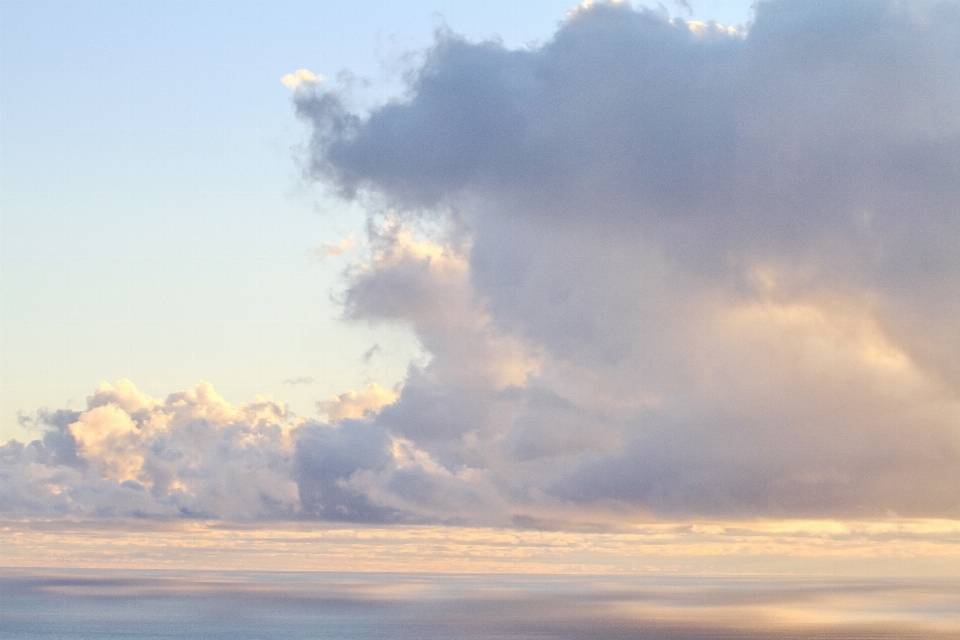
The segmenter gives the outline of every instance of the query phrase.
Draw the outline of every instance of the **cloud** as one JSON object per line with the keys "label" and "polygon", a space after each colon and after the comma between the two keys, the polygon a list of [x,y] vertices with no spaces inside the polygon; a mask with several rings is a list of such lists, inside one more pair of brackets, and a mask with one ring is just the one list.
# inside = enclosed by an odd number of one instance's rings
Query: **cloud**
{"label": "cloud", "polygon": [[355,234],[350,234],[338,243],[324,242],[320,247],[316,248],[312,251],[316,256],[322,259],[338,257],[355,249],[357,245]]}
{"label": "cloud", "polygon": [[299,69],[293,73],[282,76],[281,82],[289,88],[295,90],[305,86],[309,86],[317,84],[325,80],[324,76],[315,74],[306,69]]}
{"label": "cloud", "polygon": [[294,105],[313,130],[306,165],[311,176],[368,208],[367,235],[345,266],[340,297],[346,321],[401,325],[413,332],[426,354],[393,392],[374,383],[319,404],[329,423],[299,419],[266,398],[233,408],[205,385],[155,401],[124,382],[99,388],[84,411],[41,414],[47,430],[41,441],[3,444],[1,501],[5,513],[123,515],[563,527],[607,526],[644,517],[788,518],[958,517],[960,502],[960,171],[960,4],[944,2],[782,0],[758,3],[747,32],[678,19],[623,3],[585,3],[569,14],[552,39],[541,47],[510,51],[497,42],[472,43],[442,31],[401,98],[362,114],[351,113],[335,88],[298,84]]}
{"label": "cloud", "polygon": [[141,393],[125,379],[112,386],[103,382],[89,399],[86,411],[40,415],[48,429],[43,439],[25,445],[15,441],[0,445],[4,483],[0,501],[0,510],[9,515],[131,516],[160,518],[201,517],[240,520],[294,518],[301,509],[294,474],[293,425],[284,407],[262,397],[234,408],[204,382],[191,390],[176,392],[162,402]]}
{"label": "cloud", "polygon": [[298,376],[300,377],[290,378],[283,381],[284,384],[293,385],[309,385],[315,383],[315,379],[311,377],[307,376]]}
{"label": "cloud", "polygon": [[733,26],[725,26],[713,21],[709,22],[705,22],[693,20],[683,22],[677,19],[676,23],[683,23],[695,36],[708,37],[714,34],[722,34],[730,36],[740,35],[740,28]]}
{"label": "cloud", "polygon": [[470,280],[470,266],[466,255],[470,247],[459,246],[449,238],[418,238],[415,230],[396,220],[388,219],[381,226],[371,225],[369,241],[371,249],[369,256],[356,262],[348,272],[348,286],[343,297],[346,317],[356,320],[403,323],[412,328],[422,344],[434,356],[425,369],[432,378],[463,387],[499,389],[523,383],[537,367],[536,355],[530,352],[521,341],[498,330],[483,303],[475,298]]}
{"label": "cloud", "polygon": [[334,90],[296,95],[297,112],[313,126],[309,174],[371,207],[371,256],[347,273],[346,312],[351,319],[405,324],[415,331],[432,360],[411,370],[400,397],[372,421],[417,446],[450,473],[469,468],[515,515],[597,510],[661,514],[779,515],[956,514],[960,506],[960,337],[960,257],[960,5],[948,2],[758,2],[749,32],[677,19],[621,3],[586,3],[570,13],[552,40],[538,49],[508,50],[496,42],[472,43],[442,32],[400,100],[361,115],[350,113]]}
{"label": "cloud", "polygon": [[359,393],[351,390],[334,397],[330,400],[319,402],[318,407],[321,412],[326,415],[329,422],[334,424],[344,419],[361,419],[377,412],[385,406],[394,403],[398,397],[398,393],[394,390],[383,388],[375,382],[370,382],[365,390]]}
{"label": "cloud", "polygon": [[142,393],[127,379],[113,385],[103,382],[87,400],[87,410],[38,414],[36,422],[46,428],[43,439],[26,444],[15,441],[0,444],[0,513],[7,517],[130,517],[156,519],[214,519],[237,521],[321,520],[384,523],[457,522],[486,517],[482,510],[470,513],[480,501],[473,493],[470,469],[451,474],[411,441],[394,435],[373,420],[377,412],[397,399],[398,393],[371,382],[363,392],[348,391],[320,405],[330,424],[293,417],[285,407],[261,396],[238,406],[229,405],[207,382],[158,400]]}

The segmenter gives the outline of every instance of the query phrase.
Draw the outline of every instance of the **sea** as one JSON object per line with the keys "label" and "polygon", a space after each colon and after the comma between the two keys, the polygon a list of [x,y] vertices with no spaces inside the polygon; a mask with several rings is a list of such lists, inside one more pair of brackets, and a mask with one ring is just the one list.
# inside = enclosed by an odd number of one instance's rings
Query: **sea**
{"label": "sea", "polygon": [[518,639],[858,639],[913,639],[960,638],[960,579],[848,579],[781,576],[546,575],[124,570],[0,569],[0,639],[9,640],[149,639],[177,640]]}

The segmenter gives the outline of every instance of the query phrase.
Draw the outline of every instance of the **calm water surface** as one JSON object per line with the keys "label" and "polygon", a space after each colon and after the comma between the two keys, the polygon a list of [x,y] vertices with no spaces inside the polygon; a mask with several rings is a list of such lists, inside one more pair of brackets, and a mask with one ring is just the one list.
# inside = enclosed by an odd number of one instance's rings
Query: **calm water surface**
{"label": "calm water surface", "polygon": [[437,638],[650,639],[793,638],[802,639],[960,638],[960,581],[888,580],[827,580],[780,578],[745,578],[383,574],[63,570],[0,569],[0,638],[58,640],[139,638],[154,639],[268,639]]}

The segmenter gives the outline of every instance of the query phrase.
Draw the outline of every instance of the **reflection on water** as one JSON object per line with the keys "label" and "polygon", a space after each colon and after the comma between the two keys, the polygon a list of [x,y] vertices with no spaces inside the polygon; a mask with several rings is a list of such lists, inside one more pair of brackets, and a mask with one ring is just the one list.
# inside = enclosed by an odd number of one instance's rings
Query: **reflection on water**
{"label": "reflection on water", "polygon": [[0,638],[63,640],[86,638],[224,639],[471,638],[530,638],[585,639],[642,638],[672,640],[705,638],[960,638],[960,581],[910,580],[827,580],[783,578],[720,578],[397,574],[286,572],[194,572],[0,569]]}

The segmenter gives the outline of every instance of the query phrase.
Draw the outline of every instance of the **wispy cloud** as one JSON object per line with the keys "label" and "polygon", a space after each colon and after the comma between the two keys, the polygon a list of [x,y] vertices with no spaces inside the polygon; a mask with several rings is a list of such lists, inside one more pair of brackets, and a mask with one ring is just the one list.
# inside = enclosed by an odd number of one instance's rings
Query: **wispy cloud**
{"label": "wispy cloud", "polygon": [[[698,574],[729,575],[751,573],[782,578],[789,574],[831,576],[937,576],[955,580],[959,563],[960,524],[942,520],[810,521],[806,520],[700,521],[657,523],[624,522],[614,529],[567,531],[516,528],[348,525],[315,523],[264,523],[254,527],[195,520],[171,522],[141,520],[136,531],[128,531],[121,522],[92,523],[75,519],[71,521],[32,520],[5,523],[5,566],[29,567],[46,566],[81,567],[99,565],[106,541],[114,542],[110,565],[120,568],[226,569],[251,565],[267,570],[325,571],[334,565],[344,571],[385,571],[540,574],[641,574],[645,575]],[[211,546],[231,550],[228,554],[209,554]]]}
{"label": "wispy cloud", "polygon": [[337,243],[327,242],[323,242],[322,245],[311,250],[311,253],[318,258],[323,259],[338,257],[353,250],[357,247],[356,235],[352,233],[342,239]]}

